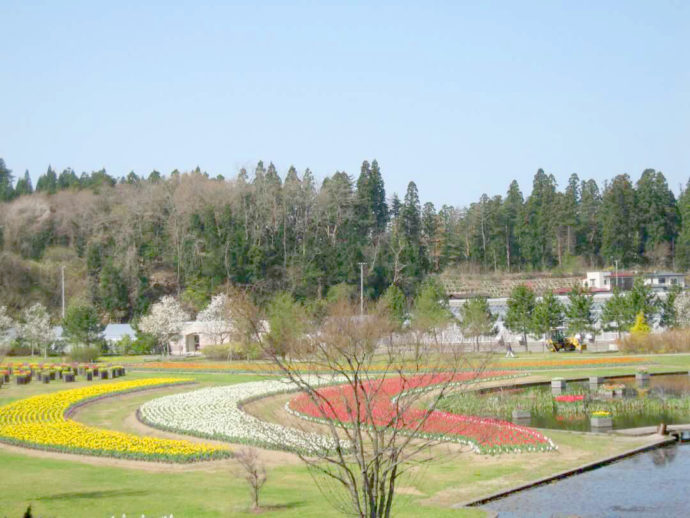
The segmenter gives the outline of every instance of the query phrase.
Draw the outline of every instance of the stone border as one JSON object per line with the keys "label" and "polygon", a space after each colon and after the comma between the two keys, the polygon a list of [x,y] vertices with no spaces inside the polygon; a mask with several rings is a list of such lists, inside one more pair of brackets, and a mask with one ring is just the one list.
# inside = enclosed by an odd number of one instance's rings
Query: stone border
{"label": "stone border", "polygon": [[[548,386],[551,380],[547,379],[543,381],[529,381],[522,383],[518,380],[513,383],[486,387],[480,387],[476,390],[480,393],[483,393],[496,391],[504,389],[526,388],[540,386]],[[649,373],[652,378],[659,376],[674,375],[686,375],[690,376],[690,370],[683,370],[679,371],[672,371],[660,373]],[[567,382],[587,382],[589,377],[566,377],[563,379]],[[606,379],[617,379],[634,377],[634,373],[632,374],[619,374],[608,376],[602,376]],[[537,372],[528,372],[527,376],[549,378],[547,376]]]}
{"label": "stone border", "polygon": [[452,505],[451,508],[458,509],[465,507],[476,507],[527,489],[531,489],[554,481],[563,479],[602,467],[631,456],[647,451],[678,442],[673,438],[660,437],[652,443],[639,447],[611,456],[573,468],[526,483],[493,493],[486,496],[465,502]]}

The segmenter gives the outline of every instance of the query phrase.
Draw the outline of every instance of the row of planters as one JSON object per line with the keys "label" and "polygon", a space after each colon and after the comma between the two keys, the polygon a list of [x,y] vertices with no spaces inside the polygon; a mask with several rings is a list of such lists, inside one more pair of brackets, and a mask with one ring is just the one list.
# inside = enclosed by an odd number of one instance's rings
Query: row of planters
{"label": "row of planters", "polygon": [[49,383],[53,381],[61,380],[68,383],[76,381],[79,375],[88,382],[94,379],[110,379],[125,376],[126,372],[125,368],[121,366],[111,366],[71,365],[64,365],[48,364],[44,365],[34,364],[31,365],[6,365],[0,366],[0,386],[4,383],[9,383],[12,377],[17,385],[25,385],[34,381],[45,383]]}

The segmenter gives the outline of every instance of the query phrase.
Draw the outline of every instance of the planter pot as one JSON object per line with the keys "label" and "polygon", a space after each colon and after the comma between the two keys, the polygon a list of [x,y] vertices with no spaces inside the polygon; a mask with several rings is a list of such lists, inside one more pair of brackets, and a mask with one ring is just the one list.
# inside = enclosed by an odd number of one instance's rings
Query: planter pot
{"label": "planter pot", "polygon": [[55,372],[51,372],[49,375],[49,376],[51,380],[55,380],[56,378],[56,374]]}
{"label": "planter pot", "polygon": [[88,381],[92,381],[93,379],[93,374],[92,372],[88,372],[87,374],[86,372],[86,380]]}
{"label": "planter pot", "polygon": [[4,377],[4,382],[8,383],[10,380],[10,376],[9,374],[5,374]]}
{"label": "planter pot", "polygon": [[566,381],[561,379],[552,379],[551,382],[551,390],[553,394],[560,394],[566,391]]}
{"label": "planter pot", "polygon": [[100,380],[101,379],[108,379],[109,377],[108,371],[102,370],[99,373]]}
{"label": "planter pot", "polygon": [[636,381],[636,384],[641,387],[645,387],[649,385],[650,381],[650,375],[647,373],[636,373],[635,377]]}
{"label": "planter pot", "polygon": [[522,424],[531,421],[531,413],[529,410],[515,409],[512,412],[512,421]]}
{"label": "planter pot", "polygon": [[72,373],[66,373],[64,376],[64,381],[67,382],[74,382],[75,380],[75,375]]}
{"label": "planter pot", "polygon": [[47,384],[49,383],[51,378],[48,376],[43,376],[42,378],[42,382],[45,384]]}
{"label": "planter pot", "polygon": [[612,428],[613,424],[612,417],[590,417],[590,424],[592,428],[601,429]]}

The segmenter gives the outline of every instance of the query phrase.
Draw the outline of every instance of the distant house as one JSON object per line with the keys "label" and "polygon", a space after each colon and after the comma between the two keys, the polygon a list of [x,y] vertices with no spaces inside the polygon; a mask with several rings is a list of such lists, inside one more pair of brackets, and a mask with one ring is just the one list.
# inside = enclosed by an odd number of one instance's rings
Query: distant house
{"label": "distant house", "polygon": [[582,286],[589,289],[593,292],[609,292],[616,288],[623,290],[628,290],[632,289],[635,276],[634,273],[626,272],[594,271],[592,272],[587,272],[585,279],[582,280]]}
{"label": "distant house", "polygon": [[678,286],[681,288],[685,288],[686,284],[685,279],[685,274],[672,272],[655,272],[644,275],[644,283],[658,290],[667,290],[674,286]]}
{"label": "distant house", "polygon": [[[609,292],[616,288],[625,291],[632,289],[636,273],[625,272],[593,271],[595,272],[587,272],[585,279],[582,280],[582,286],[589,289],[594,292]],[[672,272],[654,272],[641,275],[645,284],[651,286],[656,290],[663,291],[667,290],[673,286],[678,286],[682,288],[686,287],[685,274]]]}

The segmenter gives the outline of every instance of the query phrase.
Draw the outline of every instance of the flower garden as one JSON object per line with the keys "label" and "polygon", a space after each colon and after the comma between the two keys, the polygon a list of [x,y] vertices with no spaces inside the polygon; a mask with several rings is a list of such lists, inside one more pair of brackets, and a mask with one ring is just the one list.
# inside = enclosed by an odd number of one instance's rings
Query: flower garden
{"label": "flower garden", "polygon": [[167,462],[188,462],[226,457],[231,453],[226,449],[184,441],[144,437],[87,426],[69,419],[67,415],[71,409],[86,402],[122,393],[183,383],[189,380],[177,378],[157,378],[105,384],[98,384],[81,388],[39,395],[14,402],[0,408],[0,441],[14,445],[61,452]]}
{"label": "flower garden", "polygon": [[[432,390],[437,384],[450,382],[460,384],[504,377],[513,374],[505,372],[485,372],[478,376],[472,373],[421,375],[408,378],[397,377],[363,384],[362,390],[368,394],[356,394],[351,386],[332,386],[319,390],[320,399],[324,401],[318,405],[306,394],[300,394],[289,402],[289,410],[298,415],[315,420],[334,419],[344,423],[369,420],[368,424],[374,426],[388,426],[393,424],[403,430],[420,430],[422,436],[470,445],[475,452],[484,454],[513,453],[532,451],[547,451],[555,449],[554,443],[538,431],[505,421],[435,410],[430,414],[423,408],[407,408],[401,416],[394,402],[397,397],[415,390]],[[371,401],[372,411],[365,411],[364,402],[367,398]]]}
{"label": "flower garden", "polygon": [[[142,405],[138,412],[140,420],[156,428],[243,444],[250,444],[267,448],[312,454],[333,448],[333,441],[328,437],[260,420],[242,410],[240,404],[262,397],[293,391],[294,387],[284,380],[267,380],[209,388],[157,398]],[[332,379],[322,379],[321,383],[333,383]]]}
{"label": "flower garden", "polygon": [[[243,411],[242,404],[259,398],[296,390],[288,382],[276,380],[244,383],[230,386],[208,388],[154,399],[141,406],[137,414],[142,421],[156,428],[233,442],[308,454],[314,454],[336,447],[332,439],[323,435],[260,420]],[[422,427],[422,436],[471,445],[475,452],[491,454],[506,452],[547,451],[555,448],[552,441],[535,430],[504,421],[443,412],[432,412]],[[461,384],[513,376],[511,372],[487,372],[478,377],[473,373],[459,373],[449,379],[448,375],[431,374],[406,378],[390,378],[364,388],[374,394],[376,422],[369,424],[382,425],[390,420],[394,405],[393,400],[405,393],[418,390],[431,390],[440,383],[450,382]],[[353,394],[349,385],[333,385],[334,379],[323,378],[320,383],[326,386],[318,391],[329,403],[328,408],[317,408],[303,392],[293,398],[286,407],[289,412],[307,420],[319,421],[325,418],[338,419],[345,423],[352,422],[357,416],[352,411]],[[401,417],[399,426],[405,429],[413,429],[426,412],[422,409],[410,408]],[[360,420],[364,412],[360,409]]]}
{"label": "flower garden", "polygon": [[[199,443],[196,439],[173,441],[130,435],[130,420],[138,406],[140,419],[156,428],[232,443],[310,454],[332,447],[329,435],[306,422],[323,420],[320,410],[306,398],[276,376],[260,381],[229,369],[221,373],[205,374],[206,361],[170,361],[174,368],[179,364],[199,365],[199,369],[183,375],[161,369],[158,379],[126,363],[128,377],[111,381],[86,383],[86,369],[103,371],[103,364],[79,365],[19,362],[0,366],[0,377],[10,376],[0,392],[11,404],[0,407],[0,442],[50,451],[98,456],[96,462],[66,457],[62,462],[18,454],[11,449],[0,448],[0,474],[7,483],[0,497],[11,506],[2,505],[7,515],[22,515],[29,502],[36,502],[35,510],[48,516],[137,515],[162,515],[173,510],[182,516],[226,516],[238,514],[247,496],[243,480],[230,474],[233,463],[175,466],[165,464],[231,457],[234,446],[221,447]],[[427,496],[446,498],[444,491],[453,484],[461,490],[447,505],[485,495],[487,485],[468,483],[470,473],[474,480],[490,481],[498,489],[514,485],[516,477],[525,482],[535,479],[535,471],[554,473],[641,445],[644,440],[610,434],[576,434],[542,430],[545,426],[534,419],[526,425],[510,423],[512,409],[558,408],[559,429],[588,430],[592,419],[613,419],[615,431],[626,412],[667,412],[687,423],[690,407],[674,395],[685,387],[684,382],[654,398],[629,398],[630,384],[611,377],[600,384],[598,403],[569,378],[566,392],[556,396],[547,390],[503,388],[492,393],[489,389],[453,391],[425,423],[424,431],[432,440],[469,444],[473,452],[493,454],[550,450],[557,442],[560,455],[502,455],[488,462],[483,455],[440,455],[427,465],[428,475],[405,483]],[[289,456],[262,453],[271,465],[266,500],[270,505],[290,504],[299,507],[293,511],[271,511],[278,516],[306,515],[333,516],[312,484],[311,476]],[[392,403],[411,391],[433,390],[435,381],[448,381],[430,374],[398,380],[391,378],[373,388],[386,396],[376,400],[377,419],[384,419]],[[180,387],[169,396],[142,393],[134,398],[118,398],[83,407],[77,418],[82,422],[71,421],[71,410],[84,403],[126,392],[180,383],[183,377],[210,385],[199,389]],[[338,415],[348,420],[358,417],[357,411],[347,411],[347,388],[325,377],[319,392],[333,398]],[[410,509],[399,516],[440,516],[446,504],[416,504],[421,498],[411,497]],[[274,410],[282,412],[279,401],[288,401],[289,412],[305,420],[305,431],[283,419],[266,422]],[[283,397],[270,400],[258,419],[242,409],[243,405],[255,399],[285,393]],[[485,372],[481,381],[527,375],[527,369]],[[402,415],[401,426],[419,422],[419,406]],[[144,463],[114,464],[107,457],[162,462],[153,466]],[[16,386],[15,379],[20,372],[31,377],[30,386]],[[73,372],[81,383],[72,391],[64,373]],[[475,381],[470,374],[460,374],[454,381],[465,384]],[[654,375],[648,388],[637,388],[639,394],[656,392]],[[54,369],[55,379],[44,385],[41,378]],[[25,392],[42,395],[19,400]],[[572,377],[587,377],[589,373],[576,371]],[[634,368],[627,370],[634,385]],[[645,357],[645,364],[653,363],[656,358]],[[680,363],[676,370],[690,367]],[[550,374],[541,377],[547,383]]]}

